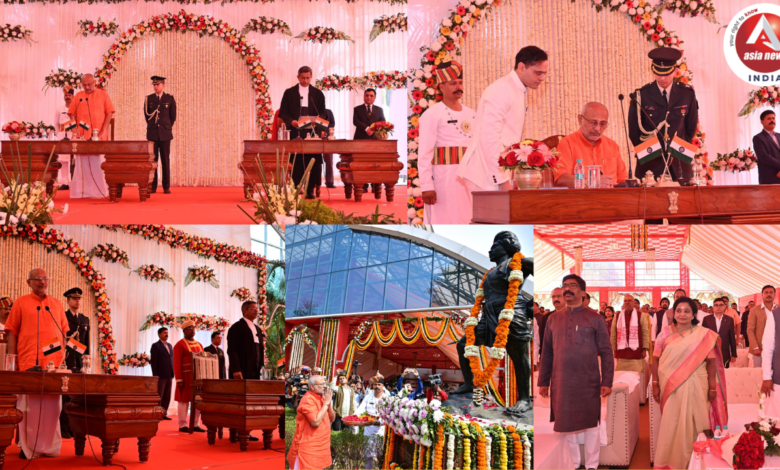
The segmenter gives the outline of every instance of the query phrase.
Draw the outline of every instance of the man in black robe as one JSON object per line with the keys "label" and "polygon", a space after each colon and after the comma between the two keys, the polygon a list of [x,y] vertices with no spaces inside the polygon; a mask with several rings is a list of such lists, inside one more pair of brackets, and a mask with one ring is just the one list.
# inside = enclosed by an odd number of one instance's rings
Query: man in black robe
{"label": "man in black robe", "polygon": [[[228,342],[229,374],[229,379],[246,380],[259,380],[261,376],[261,370],[264,366],[264,343],[261,329],[254,323],[259,313],[258,304],[254,301],[245,301],[241,307],[243,318],[235,323],[229,328],[227,338]],[[249,441],[257,441],[260,439],[249,435]]]}

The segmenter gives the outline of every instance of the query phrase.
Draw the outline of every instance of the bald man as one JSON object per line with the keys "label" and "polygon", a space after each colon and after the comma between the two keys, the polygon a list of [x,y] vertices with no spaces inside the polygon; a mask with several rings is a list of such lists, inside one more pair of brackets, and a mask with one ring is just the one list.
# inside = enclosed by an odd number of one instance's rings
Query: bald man
{"label": "bald man", "polygon": [[616,313],[611,328],[610,340],[617,362],[615,370],[621,370],[632,371],[641,373],[644,367],[644,359],[649,351],[651,338],[650,331],[650,315],[636,308],[633,296],[625,294],[622,310]]}
{"label": "bald man", "polygon": [[618,146],[613,140],[603,134],[609,124],[609,112],[603,104],[595,102],[589,102],[584,105],[582,111],[577,117],[580,129],[562,138],[557,147],[560,161],[555,175],[556,185],[574,188],[574,169],[577,159],[581,159],[584,166],[595,165],[601,165],[601,183],[602,187],[614,185],[627,179],[627,169]]}

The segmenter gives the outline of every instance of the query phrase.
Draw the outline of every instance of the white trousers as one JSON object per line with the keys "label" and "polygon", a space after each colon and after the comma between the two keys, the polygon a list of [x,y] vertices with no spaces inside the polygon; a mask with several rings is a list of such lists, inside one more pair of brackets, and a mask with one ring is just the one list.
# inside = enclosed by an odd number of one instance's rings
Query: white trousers
{"label": "white trousers", "polygon": [[69,185],[70,181],[70,155],[57,155],[58,160],[62,166],[58,172],[57,181],[55,182],[59,185]]}
{"label": "white trousers", "polygon": [[758,356],[750,354],[753,359],[753,367],[756,368],[761,368],[762,366],[762,356]]}
{"label": "white trousers", "polygon": [[600,442],[599,433],[599,427],[594,427],[578,433],[572,433],[567,435],[567,439],[575,468],[579,468],[581,461],[580,444],[584,444],[585,458],[585,469],[597,469],[599,466]]}
{"label": "white trousers", "polygon": [[19,395],[18,407],[22,412],[23,418],[19,425],[19,444],[28,459],[37,458],[42,456],[55,457],[60,455],[62,441],[59,418],[62,404],[61,396],[57,395],[48,396],[44,395]]}
{"label": "white trousers", "polygon": [[75,155],[76,163],[72,182],[70,190],[70,198],[101,198],[109,196],[107,184],[105,180],[105,176],[100,164],[106,160],[103,155]]}
{"label": "white trousers", "polygon": [[780,385],[773,384],[773,388],[772,392],[770,396],[764,399],[764,411],[767,416],[780,416]]}
{"label": "white trousers", "polygon": [[[189,425],[188,415],[188,411],[190,403],[188,402],[177,402],[178,406],[178,420],[179,428],[188,427]],[[198,427],[200,419],[200,410],[194,410],[195,416],[194,426]]]}
{"label": "white trousers", "polygon": [[296,457],[296,458],[294,466],[294,470],[298,470],[300,469],[299,464],[299,460],[297,456]]}
{"label": "white trousers", "polygon": [[472,200],[471,195],[465,180],[457,176],[459,165],[433,165],[432,171],[434,180],[434,188],[436,192],[437,202],[433,205],[425,205],[424,218],[424,224],[471,224]]}

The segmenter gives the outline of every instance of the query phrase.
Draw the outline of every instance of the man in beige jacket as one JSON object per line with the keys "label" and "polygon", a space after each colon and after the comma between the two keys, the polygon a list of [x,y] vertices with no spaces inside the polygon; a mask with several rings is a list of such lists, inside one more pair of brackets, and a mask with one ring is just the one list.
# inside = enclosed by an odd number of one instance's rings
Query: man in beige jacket
{"label": "man in beige jacket", "polygon": [[762,365],[762,359],[761,355],[763,348],[762,342],[767,316],[770,315],[774,307],[774,301],[776,292],[774,286],[767,285],[762,288],[762,297],[763,303],[754,307],[750,312],[748,319],[747,334],[750,347],[750,352],[753,356],[753,363],[755,368],[760,368]]}

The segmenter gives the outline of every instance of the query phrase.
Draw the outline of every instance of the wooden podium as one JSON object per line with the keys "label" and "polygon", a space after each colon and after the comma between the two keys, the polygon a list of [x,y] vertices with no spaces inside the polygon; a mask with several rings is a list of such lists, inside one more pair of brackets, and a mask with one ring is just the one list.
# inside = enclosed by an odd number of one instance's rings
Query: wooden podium
{"label": "wooden podium", "polygon": [[[305,154],[339,154],[341,160],[336,166],[345,185],[345,197],[350,200],[354,189],[356,203],[362,201],[363,185],[369,183],[375,184],[375,199],[381,198],[380,184],[384,184],[387,202],[393,202],[395,185],[398,181],[400,172],[403,167],[397,152],[397,140],[290,140],[288,141],[244,141],[244,153],[239,166],[244,178],[244,191],[259,181],[258,170],[255,166],[255,160],[259,153],[261,163],[268,178],[276,172],[277,150],[279,155],[290,154],[301,156]],[[283,158],[281,163],[289,170],[291,165]]]}
{"label": "wooden podium", "polygon": [[279,427],[280,437],[284,438],[284,381],[270,380],[202,380],[201,400],[197,404],[197,409],[201,411],[201,419],[206,426],[209,446],[215,444],[217,428],[230,428],[230,443],[240,442],[240,451],[246,452],[248,448],[249,431],[263,429],[264,450],[271,448],[273,430]]}
{"label": "wooden podium", "polygon": [[752,185],[748,186],[709,186],[591,189],[553,189],[519,190],[487,192],[481,191],[473,193],[473,222],[495,224],[548,224],[607,223],[625,220],[654,219],[669,219],[670,223],[693,224],[771,224],[780,222],[780,185]]}
{"label": "wooden podium", "polygon": [[[75,437],[75,451],[77,456],[83,456],[87,434],[102,440],[103,465],[111,465],[114,452],[118,452],[119,438],[137,438],[140,462],[147,462],[152,439],[156,434],[159,423],[165,415],[159,404],[160,398],[157,392],[157,377],[68,374],[37,372],[10,372],[0,371],[0,470],[4,463],[5,449],[11,444],[16,426],[22,419],[22,412],[16,408],[17,394],[69,395],[70,400],[65,409],[68,415],[71,429]],[[57,426],[56,422],[41,423],[41,426]]]}
{"label": "wooden podium", "polygon": [[[153,142],[145,141],[106,141],[64,140],[62,141],[21,141],[17,142],[3,141],[0,150],[0,164],[5,165],[6,171],[12,172],[14,168],[11,155],[17,156],[17,143],[22,156],[21,161],[21,171],[26,173],[28,165],[27,158],[28,145],[31,146],[32,162],[32,179],[39,182],[42,178],[46,184],[47,192],[51,193],[56,182],[58,172],[62,164],[56,160],[58,155],[105,155],[105,161],[101,166],[104,172],[111,202],[115,202],[122,197],[122,191],[125,184],[138,184],[141,203],[149,198],[149,188],[158,164],[154,161]],[[53,147],[55,149],[53,160],[44,176],[43,172]],[[0,174],[0,180],[4,185],[8,184],[2,171]]]}

